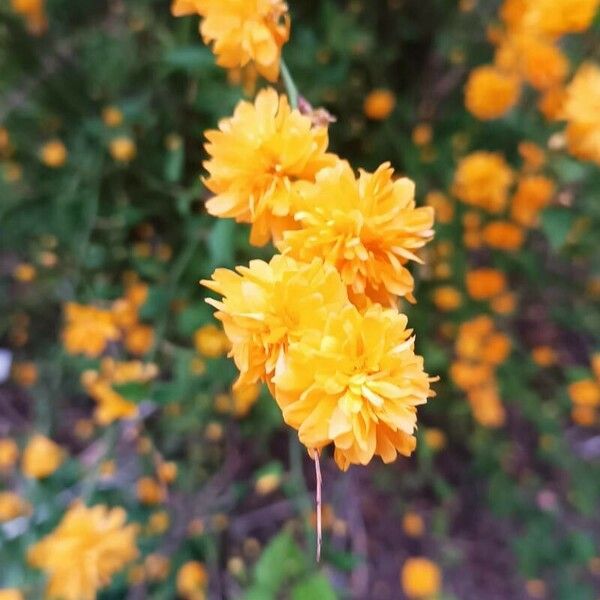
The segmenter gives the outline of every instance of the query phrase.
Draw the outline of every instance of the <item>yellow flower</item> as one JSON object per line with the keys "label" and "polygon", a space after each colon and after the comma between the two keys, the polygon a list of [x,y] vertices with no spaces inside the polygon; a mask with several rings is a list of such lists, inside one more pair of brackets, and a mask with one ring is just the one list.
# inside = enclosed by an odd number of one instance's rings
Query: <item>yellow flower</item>
{"label": "yellow flower", "polygon": [[62,463],[64,459],[64,453],[61,447],[48,438],[39,434],[35,434],[30,440],[23,452],[21,468],[24,474],[28,477],[37,479],[41,479],[47,477],[56,471]]}
{"label": "yellow flower", "polygon": [[65,164],[67,157],[67,150],[63,143],[59,140],[52,140],[44,145],[41,150],[41,159],[43,164],[51,168],[57,168],[61,167]]}
{"label": "yellow flower", "polygon": [[396,97],[390,90],[384,89],[376,89],[368,94],[364,101],[363,108],[364,113],[369,119],[376,120],[385,120],[390,116],[394,109],[396,104]]}
{"label": "yellow flower", "polygon": [[441,572],[438,566],[432,561],[423,557],[415,557],[407,559],[402,568],[401,575],[401,581],[403,592],[408,598],[415,599],[429,599],[435,596],[440,592],[441,586]]}
{"label": "yellow flower", "polygon": [[289,343],[309,331],[320,328],[330,313],[339,311],[348,302],[345,289],[336,270],[316,259],[310,264],[301,264],[288,257],[277,255],[268,263],[258,260],[251,261],[249,267],[237,267],[237,273],[224,269],[216,269],[212,281],[202,281],[203,285],[223,296],[222,302],[207,298],[208,303],[217,308],[216,316],[223,324],[225,332],[232,344],[231,354],[241,374],[236,387],[253,385],[260,380],[270,382],[277,362],[285,351]]}
{"label": "yellow flower", "polygon": [[31,565],[45,571],[48,576],[47,597],[52,600],[94,600],[97,596],[97,591],[110,583],[112,577],[137,556],[136,540],[136,527],[132,525],[125,525],[127,515],[123,508],[110,509],[103,505],[99,505],[89,508],[80,503],[76,503],[67,512],[55,530],[28,550],[28,560]]}
{"label": "yellow flower", "polygon": [[194,335],[194,343],[198,352],[205,357],[210,358],[216,358],[227,354],[230,346],[228,338],[221,329],[212,324],[208,324],[197,330]]}
{"label": "yellow flower", "polygon": [[513,172],[501,154],[482,151],[478,151],[467,156],[460,161],[454,177],[453,190],[454,195],[466,204],[479,207],[491,213],[499,213],[504,209],[507,202],[509,189],[513,181]]}
{"label": "yellow flower", "polygon": [[21,516],[30,514],[31,510],[30,504],[19,496],[19,495],[12,492],[0,492],[0,523],[9,521]]}
{"label": "yellow flower", "polygon": [[252,63],[258,72],[270,81],[275,81],[279,78],[281,48],[289,40],[290,24],[287,4],[282,0],[173,0],[172,11],[175,16],[179,16],[196,13],[203,17],[200,32],[205,43],[210,44],[217,58],[217,64],[225,68],[232,69],[246,66]]}
{"label": "yellow flower", "polygon": [[147,556],[144,562],[144,569],[146,578],[150,581],[162,581],[168,577],[170,569],[170,561],[166,556],[156,553],[152,553]]}
{"label": "yellow flower", "polygon": [[83,354],[91,358],[97,358],[105,349],[108,343],[117,340],[120,336],[111,311],[99,309],[93,306],[87,306],[74,303],[68,303],[65,308],[65,315],[66,323],[62,333],[63,342],[68,354]]}
{"label": "yellow flower", "polygon": [[177,591],[179,595],[186,600],[204,600],[205,596],[206,588],[208,581],[208,574],[203,564],[197,561],[189,561],[182,565],[177,574],[176,583]]}
{"label": "yellow flower", "polygon": [[566,133],[569,152],[580,159],[589,160],[600,164],[600,67],[592,63],[584,63],[579,69],[567,89],[563,115],[568,123]]}
{"label": "yellow flower", "polygon": [[424,404],[433,393],[430,388],[430,379],[423,369],[423,359],[414,353],[414,338],[411,330],[406,329],[407,319],[395,310],[373,305],[363,314],[350,304],[341,310],[330,311],[326,324],[318,330],[309,331],[297,342],[290,345],[287,355],[278,365],[274,379],[276,400],[282,410],[285,422],[299,431],[299,439],[307,448],[318,449],[334,442],[336,463],[344,471],[352,464],[367,464],[376,454],[389,464],[399,453],[409,457],[417,443],[413,435],[417,419],[417,406]]}
{"label": "yellow flower", "polygon": [[600,4],[600,0],[533,0],[528,3],[528,9],[523,18],[525,25],[550,36],[560,36],[570,33],[577,33],[585,31],[591,25]]}
{"label": "yellow flower", "polygon": [[11,471],[18,459],[19,451],[17,444],[13,439],[9,438],[0,439],[0,473]]}
{"label": "yellow flower", "polygon": [[466,276],[466,287],[470,297],[476,300],[488,300],[498,295],[504,291],[506,287],[506,279],[504,273],[492,268],[480,268],[468,272]]}
{"label": "yellow flower", "polygon": [[521,86],[518,77],[505,73],[493,66],[482,66],[471,71],[465,90],[465,103],[468,111],[481,120],[489,120],[496,119],[504,115],[515,106],[519,99]]}
{"label": "yellow flower", "polygon": [[269,88],[260,92],[253,104],[244,101],[239,103],[232,117],[221,121],[218,130],[208,131],[206,149],[211,158],[204,165],[209,174],[205,185],[217,195],[206,203],[207,210],[213,216],[233,218],[238,222],[252,224],[250,240],[253,245],[262,246],[272,239],[279,240],[283,231],[294,227],[294,214],[299,181],[313,181],[320,170],[335,163],[337,157],[327,153],[328,133],[326,127],[313,127],[310,118],[301,114],[298,110],[291,110],[286,97]]}
{"label": "yellow flower", "polygon": [[300,209],[295,216],[302,229],[285,232],[283,241],[277,245],[279,250],[304,262],[318,257],[335,266],[347,286],[353,303],[364,304],[367,300],[394,305],[398,296],[411,298],[415,281],[405,265],[410,260],[421,261],[414,253],[432,239],[434,214],[431,207],[415,208],[414,183],[407,178],[393,179],[395,173],[388,163],[382,164],[373,175],[362,170],[357,178],[348,163],[340,161],[335,167],[325,169],[319,173],[315,184],[303,186]]}
{"label": "yellow flower", "polygon": [[127,136],[120,136],[111,140],[109,147],[110,153],[114,160],[118,162],[127,163],[133,160],[137,153],[137,148],[134,140]]}
{"label": "yellow flower", "polygon": [[139,361],[123,362],[117,362],[110,358],[106,358],[101,363],[99,372],[91,370],[84,372],[81,379],[86,392],[97,402],[95,417],[98,423],[102,425],[107,425],[119,419],[133,418],[137,413],[137,405],[124,397],[112,386],[133,383],[146,383],[157,377],[158,369],[154,364],[145,364]]}

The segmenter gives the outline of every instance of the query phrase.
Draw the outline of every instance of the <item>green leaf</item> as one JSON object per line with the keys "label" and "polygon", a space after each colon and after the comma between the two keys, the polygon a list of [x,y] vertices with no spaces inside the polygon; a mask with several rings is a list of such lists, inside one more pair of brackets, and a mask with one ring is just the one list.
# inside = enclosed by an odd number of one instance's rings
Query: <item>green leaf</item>
{"label": "green leaf", "polygon": [[132,382],[130,383],[118,384],[113,386],[113,389],[127,400],[131,402],[138,403],[142,401],[148,397],[148,385],[143,383]]}
{"label": "green leaf", "polygon": [[147,300],[140,310],[140,315],[143,320],[152,320],[165,312],[168,308],[168,304],[169,300],[167,291],[161,287],[152,287],[149,291]]}
{"label": "green leaf", "polygon": [[297,585],[292,590],[292,600],[336,600],[337,596],[329,581],[322,574],[315,574]]}
{"label": "green leaf", "polygon": [[214,58],[211,52],[207,48],[197,45],[183,47],[172,50],[165,55],[163,60],[167,66],[192,72],[200,70],[206,70],[214,68]]}
{"label": "green leaf", "polygon": [[276,593],[287,580],[297,577],[306,569],[306,559],[294,541],[291,535],[287,533],[282,533],[275,537],[265,549],[255,567],[255,581],[261,587],[272,592]]}
{"label": "green leaf", "polygon": [[214,264],[220,266],[231,266],[235,265],[234,246],[233,242],[235,230],[235,221],[228,219],[220,219],[215,224],[209,236],[208,245],[211,258]]}
{"label": "green leaf", "polygon": [[542,228],[547,237],[552,248],[556,251],[563,247],[565,243],[573,222],[574,216],[571,210],[564,208],[550,208],[543,213],[541,218]]}

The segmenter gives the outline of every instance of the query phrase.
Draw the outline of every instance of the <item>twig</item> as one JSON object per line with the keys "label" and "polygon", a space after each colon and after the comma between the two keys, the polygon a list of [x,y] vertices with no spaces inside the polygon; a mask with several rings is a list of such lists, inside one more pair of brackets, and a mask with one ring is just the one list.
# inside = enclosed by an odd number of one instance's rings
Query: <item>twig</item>
{"label": "twig", "polygon": [[316,509],[317,531],[317,543],[316,560],[318,564],[320,562],[322,545],[322,476],[321,472],[319,452],[318,450],[314,450],[314,457],[316,480]]}

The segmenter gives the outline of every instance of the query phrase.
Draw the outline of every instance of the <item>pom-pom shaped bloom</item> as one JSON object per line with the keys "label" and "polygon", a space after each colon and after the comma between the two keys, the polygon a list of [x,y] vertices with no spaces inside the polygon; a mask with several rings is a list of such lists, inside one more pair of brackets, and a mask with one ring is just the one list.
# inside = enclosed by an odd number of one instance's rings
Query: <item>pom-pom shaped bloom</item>
{"label": "pom-pom shaped bloom", "polygon": [[540,175],[532,175],[524,177],[520,180],[511,202],[510,213],[512,219],[516,222],[526,227],[532,227],[536,225],[540,211],[549,204],[555,191],[555,183],[550,179]]}
{"label": "pom-pom shaped bloom", "polygon": [[121,508],[109,509],[101,504],[88,509],[83,504],[77,503],[69,509],[58,526],[52,533],[30,548],[28,558],[30,564],[45,571],[49,577],[47,595],[48,599],[75,600],[94,600],[99,589],[107,585],[115,574],[138,555],[135,541],[137,528],[133,525],[126,525],[126,512]]}
{"label": "pom-pom shaped bloom", "polygon": [[287,97],[278,95],[272,88],[259,92],[254,104],[243,101],[237,107],[232,118],[222,120],[218,130],[208,131],[206,149],[211,158],[204,165],[209,174],[205,182],[207,187],[217,195],[206,203],[207,211],[214,216],[234,218],[239,222],[252,224],[250,242],[255,245],[264,245],[272,238],[279,239],[283,231],[295,227],[294,216],[298,183],[304,181],[313,181],[320,170],[335,163],[337,157],[327,153],[328,133],[326,127],[313,127],[310,118],[290,108]]}
{"label": "pom-pom shaped bloom", "polygon": [[228,69],[247,66],[252,63],[258,72],[270,81],[276,81],[279,75],[281,48],[289,40],[290,26],[287,4],[282,0],[173,0],[172,11],[175,16],[187,15],[196,13],[203,17],[200,30],[204,42],[211,45],[217,58],[217,64]]}
{"label": "pom-pom shaped bloom", "polygon": [[315,184],[302,186],[302,203],[296,217],[302,228],[284,233],[284,240],[277,246],[281,251],[305,262],[316,256],[335,266],[349,290],[351,300],[359,305],[366,304],[367,299],[384,304],[394,304],[397,297],[411,296],[415,281],[405,265],[410,260],[420,261],[414,252],[432,239],[434,213],[431,207],[415,208],[414,183],[406,178],[394,180],[394,171],[387,162],[374,173],[360,172],[358,179],[347,162],[341,160],[336,166],[321,171],[317,176]]}
{"label": "pom-pom shaped bloom", "polygon": [[155,364],[145,364],[139,361],[117,362],[108,358],[102,361],[100,371],[89,370],[82,374],[82,383],[88,393],[97,403],[95,414],[96,420],[103,425],[109,424],[119,419],[133,418],[137,413],[138,409],[137,405],[124,397],[118,390],[118,386],[130,384],[145,384],[157,376],[158,370]]}
{"label": "pom-pom shaped bloom", "polygon": [[566,34],[582,32],[589,28],[600,5],[600,0],[529,0],[527,10],[523,17],[524,25],[545,34],[552,36],[561,36]]}
{"label": "pom-pom shaped bloom", "polygon": [[414,353],[414,338],[411,330],[406,329],[407,319],[394,309],[384,309],[379,305],[373,305],[363,313],[349,304],[343,310],[331,312],[321,331],[313,330],[291,345],[285,359],[279,363],[273,380],[276,400],[282,410],[285,422],[299,431],[300,441],[309,448],[320,449],[333,441],[337,465],[344,470],[351,464],[366,464],[377,454],[387,463],[393,461],[398,454],[409,456],[415,447],[414,433],[417,417],[417,406],[424,404],[433,393],[430,389],[430,379],[423,369],[423,359]]}
{"label": "pom-pom shaped bloom", "polygon": [[74,303],[67,303],[65,311],[66,323],[62,333],[63,342],[67,351],[71,354],[83,354],[91,358],[96,358],[104,351],[108,343],[119,339],[120,333],[111,312],[92,306],[87,306]]}
{"label": "pom-pom shaped bloom", "polygon": [[204,285],[224,297],[221,301],[208,298],[207,302],[218,309],[215,315],[223,324],[224,330],[232,345],[230,354],[241,373],[236,387],[250,385],[262,379],[269,384],[278,360],[282,359],[289,343],[314,329],[319,331],[330,313],[338,313],[348,302],[346,290],[336,269],[316,258],[309,264],[300,264],[290,257],[275,255],[269,263],[259,260],[250,261],[249,267],[237,267],[237,273],[226,269],[216,269],[211,281],[201,281]]}
{"label": "pom-pom shaped bloom", "polygon": [[465,88],[465,103],[468,110],[476,117],[481,120],[490,120],[499,118],[506,114],[518,101],[521,89],[519,78],[511,74],[507,74],[492,66],[481,66],[471,72]]}
{"label": "pom-pom shaped bloom", "polygon": [[502,156],[497,153],[478,151],[465,157],[460,161],[454,177],[453,190],[454,195],[462,201],[467,204],[479,207],[491,213],[498,213],[504,210],[508,197],[508,192],[513,180],[513,172]]}
{"label": "pom-pom shaped bloom", "polygon": [[579,158],[592,161],[600,165],[600,66],[590,63],[586,63],[580,67],[571,83],[567,89],[566,99],[563,108],[563,117],[569,122],[566,133],[569,152]]}

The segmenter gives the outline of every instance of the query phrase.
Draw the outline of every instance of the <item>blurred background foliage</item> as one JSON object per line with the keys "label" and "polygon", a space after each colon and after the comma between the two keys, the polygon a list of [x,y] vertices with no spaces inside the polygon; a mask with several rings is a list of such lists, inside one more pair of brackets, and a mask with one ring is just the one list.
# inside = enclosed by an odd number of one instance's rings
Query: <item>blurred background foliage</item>
{"label": "blurred background foliage", "polygon": [[[568,384],[593,379],[590,360],[599,347],[600,300],[600,169],[559,152],[550,152],[545,169],[558,186],[556,198],[522,248],[513,253],[465,245],[465,205],[449,200],[451,217],[438,220],[436,239],[418,276],[417,305],[405,307],[429,372],[440,376],[436,398],[420,411],[419,443],[415,457],[339,473],[329,460],[324,465],[325,526],[323,563],[314,565],[314,474],[265,389],[245,417],[230,408],[234,366],[212,343],[219,340],[199,282],[219,266],[232,267],[273,251],[249,247],[246,227],[209,217],[202,208],[208,194],[200,181],[204,131],[229,114],[253,84],[224,73],[197,35],[197,18],[174,19],[165,0],[47,0],[48,30],[33,36],[6,0],[0,1],[0,125],[10,137],[0,156],[0,348],[13,370],[0,386],[0,438],[16,441],[21,453],[35,433],[51,437],[65,457],[48,477],[33,477],[17,467],[0,472],[0,492],[14,491],[31,507],[0,525],[0,588],[20,588],[28,599],[42,597],[43,576],[26,563],[26,549],[54,528],[74,498],[126,508],[129,520],[139,524],[140,557],[102,592],[100,598],[186,598],[179,567],[193,559],[207,569],[207,598],[378,599],[405,598],[400,570],[410,556],[427,556],[443,571],[441,598],[595,600],[600,592],[600,468],[600,435],[597,418],[585,424],[573,422]],[[338,120],[330,127],[331,149],[370,171],[386,160],[416,181],[419,205],[433,190],[449,193],[459,158],[475,150],[501,151],[514,166],[519,164],[518,144],[527,139],[545,148],[562,126],[546,122],[527,91],[519,107],[501,120],[482,123],[465,111],[462,90],[469,69],[492,60],[486,29],[496,19],[497,3],[448,0],[292,0],[292,37],[283,54],[302,94],[315,106],[325,106]],[[124,296],[134,280],[149,286],[137,318],[152,331],[139,353],[159,367],[155,381],[120,385],[119,394],[141,406],[137,418],[102,426],[93,421],[94,402],[79,381],[84,371],[98,368],[98,359],[69,355],[60,339],[66,303],[106,305]],[[464,394],[450,377],[459,325],[483,313],[493,314],[497,328],[509,336],[513,350],[496,372],[507,417],[499,428],[476,423]],[[492,266],[505,274],[515,307],[499,311],[465,293],[466,272],[478,266]],[[573,65],[598,57],[598,22],[587,33],[567,39],[564,46]],[[395,108],[383,121],[365,115],[365,97],[379,87],[392,91]],[[461,304],[449,312],[434,301],[441,285],[459,291]],[[159,475],[165,464],[175,465],[176,477]],[[50,146],[53,140],[61,140],[67,154]]]}

